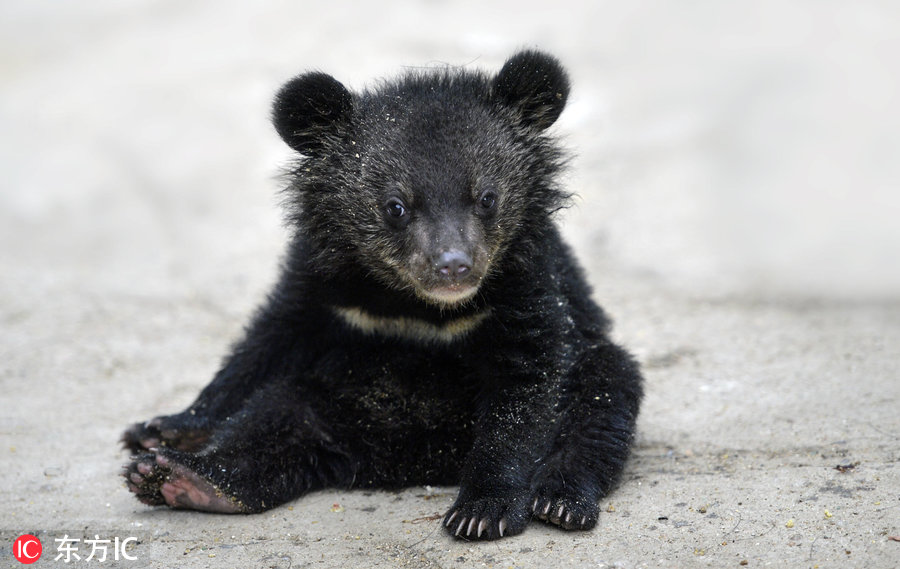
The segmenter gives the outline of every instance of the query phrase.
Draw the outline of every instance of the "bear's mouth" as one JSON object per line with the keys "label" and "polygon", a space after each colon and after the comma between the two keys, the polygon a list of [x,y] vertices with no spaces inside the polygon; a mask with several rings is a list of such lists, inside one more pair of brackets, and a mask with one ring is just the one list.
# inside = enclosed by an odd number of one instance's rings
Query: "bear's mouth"
{"label": "bear's mouth", "polygon": [[481,288],[489,267],[485,255],[474,254],[470,259],[465,270],[457,270],[448,274],[441,265],[421,255],[408,264],[395,263],[393,267],[395,276],[399,276],[402,283],[401,287],[414,293],[417,298],[429,304],[438,306],[443,309],[455,307],[465,303],[475,297]]}
{"label": "bear's mouth", "polygon": [[478,291],[478,282],[473,284],[455,283],[447,285],[424,288],[417,289],[420,294],[430,301],[446,305],[453,305],[458,304],[472,298]]}

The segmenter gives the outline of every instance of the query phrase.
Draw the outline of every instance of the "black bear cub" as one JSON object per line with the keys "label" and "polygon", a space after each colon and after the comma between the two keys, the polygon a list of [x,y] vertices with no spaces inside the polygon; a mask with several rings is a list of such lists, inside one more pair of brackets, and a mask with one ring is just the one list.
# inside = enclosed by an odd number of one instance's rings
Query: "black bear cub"
{"label": "black bear cub", "polygon": [[123,471],[129,489],[145,504],[228,513],[252,513],[270,509],[320,487],[389,488],[426,485],[460,485],[458,497],[442,522],[451,534],[465,539],[493,539],[521,532],[532,517],[568,529],[591,529],[598,520],[598,503],[620,476],[632,442],[641,394],[641,375],[632,357],[608,339],[609,321],[591,298],[590,287],[551,218],[569,199],[557,182],[565,156],[545,131],[563,111],[569,90],[568,76],[555,58],[534,50],[515,53],[496,75],[450,68],[413,71],[356,94],[325,73],[304,73],[284,85],[273,105],[273,123],[283,140],[300,154],[287,189],[293,234],[278,282],[213,380],[186,411],[133,425],[124,433],[123,444],[136,455]]}

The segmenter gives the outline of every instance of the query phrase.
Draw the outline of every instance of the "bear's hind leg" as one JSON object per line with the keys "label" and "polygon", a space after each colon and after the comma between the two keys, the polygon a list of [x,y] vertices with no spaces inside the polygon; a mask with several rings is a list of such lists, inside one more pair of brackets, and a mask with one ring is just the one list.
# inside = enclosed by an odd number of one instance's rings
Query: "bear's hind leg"
{"label": "bear's hind leg", "polygon": [[190,406],[181,413],[156,417],[148,421],[134,424],[125,430],[121,439],[124,448],[136,454],[147,452],[151,448],[169,448],[189,452],[197,452],[206,446],[220,423],[240,412],[255,395],[257,391],[277,387],[277,383],[284,378],[276,370],[281,368],[288,369],[297,364],[295,358],[304,351],[296,345],[296,338],[291,336],[281,320],[272,317],[271,311],[264,311],[252,325],[245,339],[236,346],[232,355]]}
{"label": "bear's hind leg", "polygon": [[256,393],[240,412],[216,425],[206,446],[196,453],[168,447],[152,448],[133,458],[123,471],[126,484],[139,501],[148,504],[226,513],[254,513],[274,507],[297,497],[309,490],[329,485],[349,485],[357,466],[332,440],[328,431],[311,408],[293,389],[272,386]]}

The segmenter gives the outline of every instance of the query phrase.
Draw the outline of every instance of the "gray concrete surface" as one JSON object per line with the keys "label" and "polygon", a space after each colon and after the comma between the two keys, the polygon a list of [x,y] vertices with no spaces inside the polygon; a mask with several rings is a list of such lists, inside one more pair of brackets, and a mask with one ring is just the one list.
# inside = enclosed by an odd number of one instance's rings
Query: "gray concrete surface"
{"label": "gray concrete surface", "polygon": [[[20,566],[9,554],[14,537],[29,531],[44,541],[44,556],[34,567],[85,566],[90,547],[80,542],[81,561],[59,561],[56,538],[139,538],[128,552],[138,560],[105,561],[109,567],[900,567],[900,481],[900,226],[897,222],[900,140],[897,9],[889,2],[491,3],[438,1],[290,3],[100,1],[76,4],[13,0],[0,3],[0,539],[0,567]],[[622,486],[605,501],[599,527],[590,533],[567,533],[536,523],[520,536],[484,545],[453,541],[439,531],[437,518],[453,500],[454,488],[413,488],[397,493],[327,490],[258,516],[233,517],[144,508],[121,485],[116,470],[127,458],[115,441],[129,422],[183,408],[209,379],[223,354],[273,279],[284,238],[275,177],[289,155],[266,122],[270,98],[281,82],[302,69],[325,69],[354,87],[407,66],[442,62],[496,68],[514,48],[536,45],[554,52],[570,67],[576,90],[557,131],[575,153],[568,183],[582,198],[561,220],[596,286],[596,296],[617,319],[617,336],[641,358],[649,384],[636,451]]]}

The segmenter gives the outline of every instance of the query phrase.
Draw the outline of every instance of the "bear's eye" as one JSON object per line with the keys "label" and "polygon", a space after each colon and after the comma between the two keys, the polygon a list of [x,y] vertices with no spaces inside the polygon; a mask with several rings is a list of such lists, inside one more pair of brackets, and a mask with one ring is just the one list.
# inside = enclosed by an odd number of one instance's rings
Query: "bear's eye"
{"label": "bear's eye", "polygon": [[407,220],[409,216],[409,211],[407,207],[401,199],[396,197],[391,197],[386,203],[384,207],[384,211],[388,219],[392,224],[399,225],[403,225]]}
{"label": "bear's eye", "polygon": [[495,191],[491,190],[485,190],[479,197],[477,201],[478,211],[482,215],[491,213],[495,209],[497,202],[497,195]]}
{"label": "bear's eye", "polygon": [[406,213],[406,209],[403,203],[398,199],[393,199],[388,202],[386,208],[388,214],[392,217],[398,218],[403,217]]}

